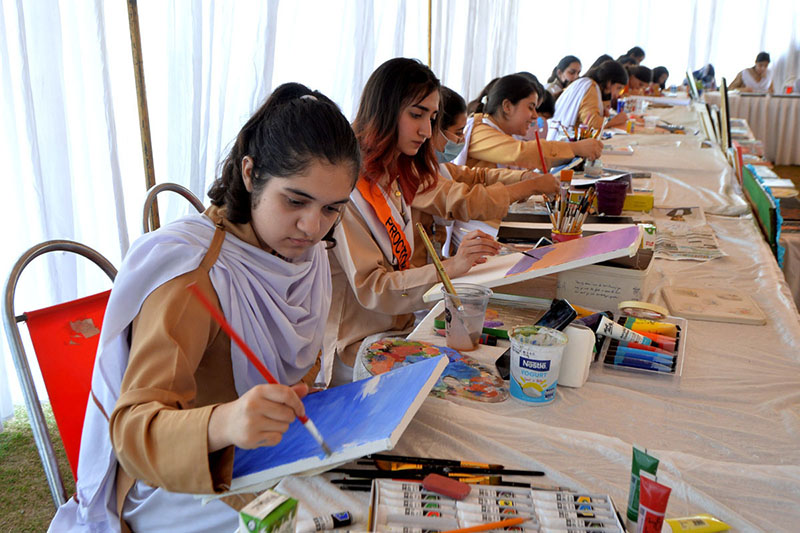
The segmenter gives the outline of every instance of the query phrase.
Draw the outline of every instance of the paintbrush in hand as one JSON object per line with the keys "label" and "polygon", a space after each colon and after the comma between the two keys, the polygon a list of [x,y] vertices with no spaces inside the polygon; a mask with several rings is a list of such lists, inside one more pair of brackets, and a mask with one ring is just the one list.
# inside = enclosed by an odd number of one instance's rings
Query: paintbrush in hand
{"label": "paintbrush in hand", "polygon": [[[197,297],[213,318],[228,335],[239,347],[268,383],[273,384],[279,384],[274,377],[240,336],[235,331],[222,314],[200,290],[197,286],[197,284],[193,282],[186,287]],[[325,441],[313,422],[306,415],[298,416],[298,418],[323,450],[327,456],[332,455],[332,451]]]}
{"label": "paintbrush in hand", "polygon": [[[539,259],[532,254],[522,251],[511,245],[495,240],[501,247],[512,252],[520,253],[534,259]],[[470,230],[463,228],[459,228],[459,230],[466,233],[470,232]]]}

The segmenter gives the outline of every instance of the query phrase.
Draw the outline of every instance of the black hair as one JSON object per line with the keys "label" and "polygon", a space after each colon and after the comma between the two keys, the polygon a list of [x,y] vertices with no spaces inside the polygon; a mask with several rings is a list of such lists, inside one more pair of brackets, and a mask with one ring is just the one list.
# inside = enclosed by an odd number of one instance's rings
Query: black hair
{"label": "black hair", "polygon": [[537,100],[541,100],[544,96],[545,92],[547,92],[545,88],[539,81],[537,77],[533,74],[529,72],[525,71],[521,71],[516,74],[525,78],[532,83],[536,91],[537,95]]}
{"label": "black hair", "polygon": [[[253,205],[269,181],[274,178],[286,178],[303,172],[316,160],[322,160],[332,165],[347,164],[351,167],[354,187],[360,166],[360,152],[357,140],[349,123],[336,105],[323,94],[298,83],[287,83],[276,88],[266,101],[250,118],[241,129],[230,151],[220,166],[220,172],[208,192],[212,205],[225,207],[226,218],[233,223],[247,223],[251,221]],[[245,155],[253,159],[252,192],[247,191],[242,174],[242,162]],[[322,239],[334,244],[332,230]]]}
{"label": "black hair", "polygon": [[630,56],[626,55],[621,55],[616,61],[622,65],[625,66],[634,66],[638,65],[638,64],[637,60]]}
{"label": "black hair", "polygon": [[604,55],[599,56],[592,65],[591,65],[589,70],[593,69],[593,68],[597,67],[606,61],[611,60],[613,60],[613,57],[607,54],[602,54]]}
{"label": "black hair", "polygon": [[654,68],[652,74],[652,82],[658,83],[662,90],[664,89],[666,84],[666,80],[663,82],[659,82],[660,77],[665,74],[669,77],[669,72],[667,68],[662,66],[657,66],[659,67]]}
{"label": "black hair", "polygon": [[538,114],[542,115],[546,115],[553,116],[555,113],[555,98],[553,94],[546,90],[544,95],[536,109]]}
{"label": "black hair", "polygon": [[769,53],[763,51],[758,54],[756,58],[755,63],[763,62],[767,62],[768,63],[771,61]]}
{"label": "black hair", "polygon": [[559,85],[562,85],[560,80],[558,77],[558,71],[564,71],[573,63],[577,63],[581,64],[581,61],[577,57],[572,55],[569,55],[562,58],[552,71],[551,76],[547,79],[547,83],[551,83],[558,80]]}
{"label": "black hair", "polygon": [[489,91],[491,90],[494,85],[500,78],[494,78],[488,83],[477,97],[468,103],[467,108],[467,113],[471,114],[475,113],[478,107],[481,103],[488,95]]}
{"label": "black hair", "polygon": [[624,85],[628,83],[628,75],[626,70],[621,64],[614,60],[610,60],[604,62],[598,66],[592,68],[584,75],[598,83],[603,91],[607,82],[618,83]]}
{"label": "black hair", "polygon": [[625,55],[629,57],[635,58],[639,58],[643,59],[645,56],[645,52],[642,48],[638,46],[635,46],[628,50],[628,51]]}
{"label": "black hair", "polygon": [[642,66],[625,66],[629,77],[634,77],[643,82],[648,84],[653,81],[653,72],[648,67]]}
{"label": "black hair", "polygon": [[463,97],[448,87],[442,86],[440,91],[440,129],[445,130],[450,127],[455,123],[455,119],[461,114],[465,114],[467,110],[467,106]]}
{"label": "black hair", "polygon": [[492,115],[501,109],[504,101],[508,100],[514,105],[533,94],[539,94],[534,83],[524,76],[517,74],[510,74],[502,77],[492,82],[488,92],[485,88],[480,98],[486,93],[486,104],[480,101],[475,110],[476,113],[484,113]]}

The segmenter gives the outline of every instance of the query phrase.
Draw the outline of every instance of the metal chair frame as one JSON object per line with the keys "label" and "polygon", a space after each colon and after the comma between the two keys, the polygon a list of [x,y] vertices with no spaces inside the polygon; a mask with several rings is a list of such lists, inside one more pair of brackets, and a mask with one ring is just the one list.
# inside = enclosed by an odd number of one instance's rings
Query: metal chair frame
{"label": "metal chair frame", "polygon": [[157,195],[163,191],[171,191],[179,194],[189,201],[194,206],[197,211],[201,213],[205,211],[205,207],[201,201],[188,189],[178,184],[168,182],[157,184],[150,188],[147,192],[144,204],[143,213],[143,232],[147,233],[156,228],[150,228],[150,215]]}
{"label": "metal chair frame", "polygon": [[3,318],[6,335],[10,346],[16,370],[22,390],[34,438],[56,509],[67,501],[64,485],[58,466],[51,438],[37,393],[24,347],[21,338],[18,323],[28,320],[25,314],[15,315],[14,300],[17,283],[24,268],[37,257],[50,252],[60,251],[78,254],[90,260],[106,273],[113,282],[117,273],[116,268],[102,255],[88,246],[70,240],[50,240],[34,246],[22,254],[12,269],[5,286],[3,305]]}

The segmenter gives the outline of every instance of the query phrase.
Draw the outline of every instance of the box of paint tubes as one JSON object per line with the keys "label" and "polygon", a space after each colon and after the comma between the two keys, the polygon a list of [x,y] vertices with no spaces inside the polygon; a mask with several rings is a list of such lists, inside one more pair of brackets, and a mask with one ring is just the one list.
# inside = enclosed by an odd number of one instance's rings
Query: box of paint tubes
{"label": "box of paint tubes", "polygon": [[513,528],[518,531],[546,533],[569,530],[582,531],[625,532],[610,496],[577,492],[533,489],[525,487],[474,484],[465,499],[457,500],[423,489],[421,482],[403,482],[384,479],[373,480],[368,530],[381,533],[413,533],[425,531],[442,531],[469,527],[522,517],[526,520]]}
{"label": "box of paint tubes", "polygon": [[296,524],[297,500],[268,489],[239,511],[239,533],[294,533]]}
{"label": "box of paint tubes", "polygon": [[598,368],[592,370],[610,370],[677,378],[681,377],[686,343],[688,321],[683,318],[670,316],[653,321],[618,314],[614,316],[614,321],[639,335],[638,342],[615,339],[607,335],[597,356]]}

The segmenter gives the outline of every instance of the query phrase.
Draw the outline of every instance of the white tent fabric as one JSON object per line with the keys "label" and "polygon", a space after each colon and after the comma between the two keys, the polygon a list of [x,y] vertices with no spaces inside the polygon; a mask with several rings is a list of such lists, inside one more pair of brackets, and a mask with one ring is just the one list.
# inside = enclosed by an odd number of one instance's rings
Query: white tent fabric
{"label": "white tent fabric", "polygon": [[[12,0],[0,3],[0,171],[13,231],[4,232],[0,277],[5,278],[15,258],[33,244],[52,238],[69,238],[91,245],[118,266],[131,241],[140,235],[141,211],[145,191],[125,2],[94,1],[61,3],[55,0]],[[400,55],[427,60],[427,0],[242,1],[226,2],[139,0],[139,11],[156,180],[181,183],[203,199],[221,158],[243,122],[274,87],[286,81],[300,81],[331,96],[352,119],[364,83],[374,68],[388,58]],[[602,52],[617,56],[636,44],[647,50],[646,65],[667,65],[671,83],[679,83],[686,68],[713,62],[719,75],[735,76],[762,48],[772,54],[776,80],[800,74],[800,6],[791,0],[639,2],[587,2],[572,0],[556,3],[441,0],[433,3],[432,68],[446,84],[470,100],[493,77],[526,69],[544,79],[562,55],[577,54],[587,67]],[[31,309],[108,288],[93,269],[73,260],[48,259],[30,266],[19,286],[18,309]],[[20,398],[5,342],[0,342],[0,420],[11,413],[8,390],[18,403]],[[192,208],[168,194],[158,201],[163,221],[173,220]]]}

